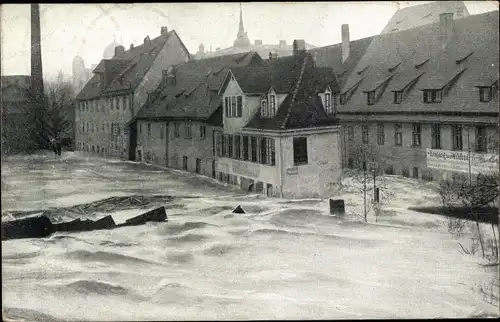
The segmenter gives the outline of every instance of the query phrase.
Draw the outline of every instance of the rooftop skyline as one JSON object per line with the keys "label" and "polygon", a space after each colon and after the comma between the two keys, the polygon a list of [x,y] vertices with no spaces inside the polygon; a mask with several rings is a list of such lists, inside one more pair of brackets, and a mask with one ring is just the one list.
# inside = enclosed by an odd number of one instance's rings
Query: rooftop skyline
{"label": "rooftop skyline", "polygon": [[[41,5],[42,53],[45,77],[53,77],[60,71],[67,75],[71,75],[71,66],[73,58],[78,55],[83,58],[87,67],[97,63],[102,59],[103,51],[115,39],[127,49],[131,43],[138,46],[148,34],[151,39],[159,36],[161,27],[166,26],[170,29],[175,29],[192,55],[197,52],[199,44],[203,43],[206,49],[225,48],[232,46],[239,28],[240,3],[154,3],[150,4],[59,4]],[[348,3],[344,2],[288,3],[264,3],[252,2],[242,4],[244,27],[252,43],[257,40],[272,44],[285,39],[289,44],[295,39],[303,39],[314,46],[323,46],[339,43],[341,39],[340,26],[346,23],[350,25],[350,39],[355,40],[380,33],[398,8],[398,2],[362,2]],[[8,4],[1,7],[2,75],[30,74],[30,27],[29,4]],[[471,15],[498,10],[498,3],[489,1],[464,1]],[[399,2],[400,8],[424,3],[426,2]]]}

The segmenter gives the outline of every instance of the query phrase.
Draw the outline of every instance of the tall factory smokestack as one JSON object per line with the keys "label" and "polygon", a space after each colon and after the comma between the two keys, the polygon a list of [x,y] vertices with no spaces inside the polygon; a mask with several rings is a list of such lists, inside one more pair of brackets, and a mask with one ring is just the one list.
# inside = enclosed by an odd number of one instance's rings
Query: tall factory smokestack
{"label": "tall factory smokestack", "polygon": [[37,97],[42,97],[44,88],[43,83],[42,61],[41,52],[41,36],[40,19],[40,15],[39,4],[31,4],[31,87],[33,94]]}

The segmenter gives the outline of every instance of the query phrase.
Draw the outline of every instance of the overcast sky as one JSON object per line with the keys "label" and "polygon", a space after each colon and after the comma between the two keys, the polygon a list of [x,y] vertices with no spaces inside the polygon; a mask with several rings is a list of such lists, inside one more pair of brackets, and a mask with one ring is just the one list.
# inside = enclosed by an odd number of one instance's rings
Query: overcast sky
{"label": "overcast sky", "polygon": [[[152,38],[159,36],[161,26],[166,26],[170,29],[175,29],[190,52],[195,54],[200,43],[204,43],[206,49],[219,47],[224,48],[230,47],[237,34],[239,17],[239,3],[131,3],[127,4],[41,4],[41,28],[43,69],[45,77],[52,77],[61,70],[67,75],[71,75],[71,66],[73,58],[77,55],[82,56],[87,67],[99,62],[106,46],[113,41],[113,35],[128,49],[131,43],[141,44],[147,34]],[[244,25],[251,42],[259,38],[264,43],[278,43],[281,38],[290,44],[295,39],[303,39],[314,46],[324,46],[340,42],[340,25],[346,23],[350,25],[351,41],[380,33],[397,9],[397,2],[285,2],[279,3],[250,2],[242,4]],[[1,68],[1,75],[30,74],[30,4],[2,4],[0,8]],[[498,1],[465,1],[470,14],[477,14],[498,9]],[[423,3],[402,1],[398,3],[402,7]]]}

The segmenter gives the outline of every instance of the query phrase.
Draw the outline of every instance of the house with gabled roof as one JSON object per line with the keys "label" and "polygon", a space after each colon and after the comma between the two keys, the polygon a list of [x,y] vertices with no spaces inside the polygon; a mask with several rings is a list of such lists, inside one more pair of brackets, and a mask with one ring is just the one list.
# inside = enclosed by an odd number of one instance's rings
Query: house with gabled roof
{"label": "house with gabled roof", "polygon": [[261,65],[231,68],[227,73],[219,94],[223,102],[223,132],[216,134],[216,147],[217,157],[216,166],[217,178],[222,181],[239,186],[243,189],[274,196],[287,197],[314,197],[331,195],[341,177],[340,147],[340,133],[332,97],[339,89],[332,68],[316,67],[312,56],[306,52],[303,40],[295,40],[294,45],[294,55],[266,60]]}
{"label": "house with gabled roof", "polygon": [[215,177],[215,163],[214,134],[222,130],[222,100],[218,94],[223,81],[229,68],[261,64],[262,60],[258,53],[249,52],[192,61],[172,66],[163,71],[162,81],[156,89],[149,93],[149,97],[129,126],[132,135],[130,150],[135,152],[134,159],[153,163],[168,167],[181,169],[209,176]]}
{"label": "house with gabled roof", "polygon": [[127,51],[123,46],[115,46],[115,55],[110,59],[103,59],[92,72],[95,73],[76,97],[76,110],[75,117],[76,127],[75,132],[77,149],[87,151],[105,156],[125,158],[130,158],[135,155],[135,151],[129,151],[130,134],[127,130],[125,125],[134,117],[147,100],[149,91],[156,89],[162,78],[162,70],[175,64],[189,61],[191,57],[187,49],[175,31],[170,31],[162,26],[160,36],[152,39],[147,35],[142,45],[136,46],[132,44]]}
{"label": "house with gabled roof", "polygon": [[498,10],[454,20],[454,13],[442,13],[439,22],[403,31],[384,34],[375,37],[342,89],[337,115],[343,124],[343,145],[344,163],[347,167],[360,166],[367,162],[357,153],[359,147],[372,148],[377,151],[377,168],[388,173],[429,180],[439,180],[454,172],[451,165],[443,161],[443,170],[428,167],[429,150],[436,150],[453,155],[464,154],[485,155],[496,151],[498,144],[498,131],[499,21]]}

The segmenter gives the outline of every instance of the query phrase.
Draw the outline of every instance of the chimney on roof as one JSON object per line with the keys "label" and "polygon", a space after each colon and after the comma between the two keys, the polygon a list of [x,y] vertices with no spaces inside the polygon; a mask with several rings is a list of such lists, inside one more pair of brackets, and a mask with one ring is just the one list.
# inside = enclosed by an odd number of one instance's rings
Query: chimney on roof
{"label": "chimney on roof", "polygon": [[262,40],[255,40],[254,43],[256,46],[262,45]]}
{"label": "chimney on roof", "polygon": [[286,47],[287,43],[286,45],[286,40],[280,40],[279,43],[279,47],[282,48]]}
{"label": "chimney on roof", "polygon": [[120,57],[124,52],[124,47],[120,45],[121,46],[116,46],[115,49],[115,55],[116,57]]}
{"label": "chimney on roof", "polygon": [[276,52],[269,52],[269,59],[272,60],[270,59],[274,59],[278,58],[278,53]]}
{"label": "chimney on roof", "polygon": [[130,44],[130,49],[133,49],[134,48],[134,44],[132,44],[134,43]]}
{"label": "chimney on roof", "polygon": [[168,28],[166,26],[162,26],[164,27],[161,27],[161,34],[162,36],[166,36],[168,33]]}
{"label": "chimney on roof", "polygon": [[144,45],[146,45],[150,43],[150,39],[149,36],[146,36],[144,39]]}
{"label": "chimney on roof", "polygon": [[440,33],[443,49],[445,48],[453,36],[454,28],[453,13],[444,13],[440,14]]}
{"label": "chimney on roof", "polygon": [[305,46],[305,41],[302,39],[298,40],[294,40],[293,45],[293,56],[298,55],[305,52],[306,51]]}
{"label": "chimney on roof", "polygon": [[342,63],[344,63],[348,58],[350,54],[350,42],[349,25],[347,24],[342,24],[341,28],[342,46]]}

